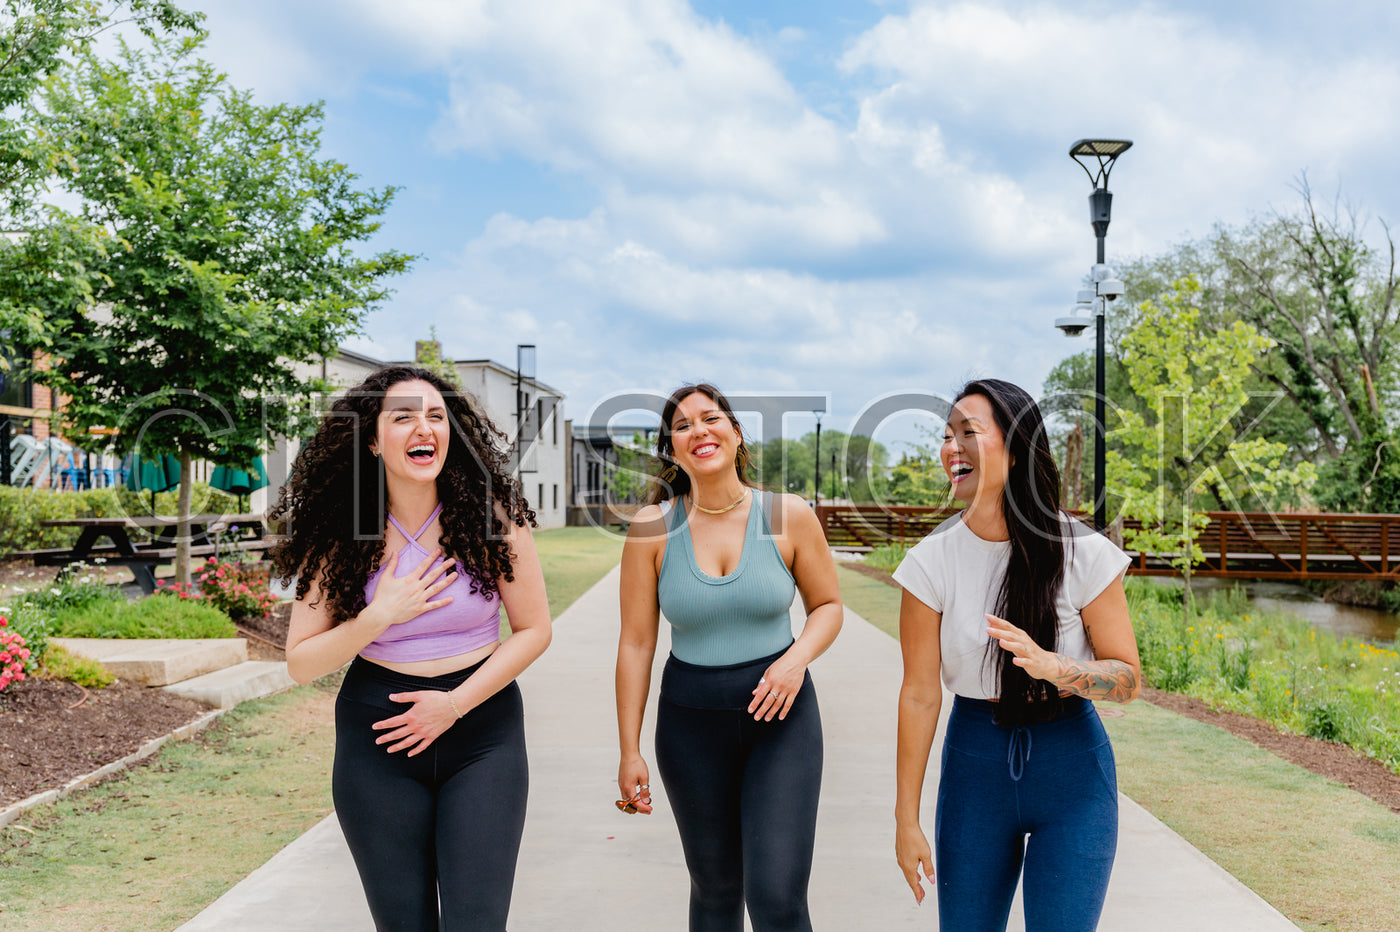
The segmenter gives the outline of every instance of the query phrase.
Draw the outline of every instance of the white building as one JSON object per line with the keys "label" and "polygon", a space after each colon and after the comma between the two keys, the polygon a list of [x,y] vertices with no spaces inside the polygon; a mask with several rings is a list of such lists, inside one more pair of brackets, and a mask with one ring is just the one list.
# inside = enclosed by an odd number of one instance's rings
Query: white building
{"label": "white building", "polygon": [[[486,359],[454,362],[458,378],[465,392],[480,404],[490,421],[518,446],[520,453],[516,472],[541,529],[564,526],[569,498],[568,487],[569,446],[562,393],[533,378],[520,378],[518,401],[516,370]],[[409,362],[385,362],[343,349],[335,355],[297,366],[301,377],[319,375],[341,390],[359,383],[372,371],[387,365],[415,365]],[[254,512],[266,512],[283,482],[300,445],[295,439],[279,441],[268,453],[266,464],[271,486],[253,494],[251,505]]]}

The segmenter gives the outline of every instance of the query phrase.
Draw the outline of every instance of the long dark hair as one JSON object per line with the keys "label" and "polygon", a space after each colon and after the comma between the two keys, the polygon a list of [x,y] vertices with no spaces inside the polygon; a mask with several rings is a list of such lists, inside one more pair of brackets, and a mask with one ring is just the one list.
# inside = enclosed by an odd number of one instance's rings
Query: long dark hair
{"label": "long dark hair", "polygon": [[673,459],[674,447],[672,432],[672,423],[678,406],[692,394],[699,393],[713,401],[728,418],[738,438],[735,469],[740,482],[747,486],[755,486],[750,477],[752,458],[747,447],[740,423],[727,399],[717,387],[707,382],[681,385],[671,393],[663,407],[660,426],[656,441],[656,455],[660,463],[660,470],[653,483],[646,503],[655,504],[687,494],[691,485],[689,477]]}
{"label": "long dark hair", "polygon": [[[995,613],[1025,631],[1040,647],[1054,652],[1058,645],[1058,618],[1056,606],[1064,575],[1065,529],[1062,525],[1059,472],[1050,448],[1041,412],[1031,396],[1018,386],[1000,379],[979,379],[965,384],[954,403],[974,394],[988,400],[1002,435],[1009,468],[1000,503],[1010,539],[1009,562],[995,604]],[[1001,724],[1013,725],[1049,719],[1062,709],[1057,686],[1033,677],[1012,662],[1013,655],[991,640],[986,660],[994,666],[1001,686],[996,717]]]}
{"label": "long dark hair", "polygon": [[469,577],[472,591],[490,595],[498,591],[498,578],[512,580],[511,550],[505,538],[506,521],[521,527],[535,524],[535,515],[509,472],[506,436],[487,419],[473,400],[430,371],[409,367],[384,367],[337,399],[313,436],[300,451],[269,519],[284,524],[284,536],[269,553],[284,586],[297,575],[296,598],[304,598],[318,575],[333,625],[349,619],[365,608],[364,584],[384,557],[388,501],[382,461],[370,451],[385,393],[397,383],[418,379],[431,385],[442,395],[449,417],[449,447],[435,485],[442,505],[440,542],[447,558],[459,561]]}

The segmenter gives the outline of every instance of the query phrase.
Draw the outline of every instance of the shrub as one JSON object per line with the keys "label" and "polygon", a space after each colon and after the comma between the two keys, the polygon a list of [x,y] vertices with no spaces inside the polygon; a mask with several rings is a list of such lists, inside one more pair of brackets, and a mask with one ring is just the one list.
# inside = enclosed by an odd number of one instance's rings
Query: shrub
{"label": "shrub", "polygon": [[199,596],[207,603],[221,610],[234,619],[249,617],[266,618],[278,600],[268,589],[265,564],[234,562],[221,562],[213,556],[195,572],[195,580],[199,586]]}
{"label": "shrub", "polygon": [[[120,487],[56,492],[51,490],[0,485],[0,536],[8,551],[70,547],[76,542],[80,529],[68,527],[41,527],[41,521],[78,517],[103,517],[115,515],[145,515],[151,513],[151,499],[148,492],[139,493]],[[213,489],[205,482],[194,482],[192,492],[191,513],[236,513],[237,500],[229,494]],[[177,489],[155,496],[155,512],[164,515],[177,514]]]}
{"label": "shrub", "polygon": [[893,572],[909,550],[908,546],[897,544],[888,544],[875,549],[865,556],[865,564],[889,572]]}
{"label": "shrub", "polygon": [[108,585],[98,573],[83,563],[74,563],[68,565],[66,574],[60,579],[56,579],[51,586],[34,590],[20,596],[25,603],[48,612],[58,612],[86,607],[102,603],[118,601],[124,598],[118,590]]}
{"label": "shrub", "polygon": [[66,637],[132,638],[230,638],[238,635],[230,618],[218,609],[196,600],[185,600],[153,596],[136,601],[99,603],[55,613],[55,634]]}
{"label": "shrub", "polygon": [[1196,601],[1189,623],[1181,621],[1181,590],[1143,580],[1128,580],[1129,609],[1147,682],[1158,689],[1192,694],[1216,706],[1264,718],[1283,729],[1346,744],[1381,761],[1400,773],[1400,649],[1336,637],[1286,613],[1259,613],[1239,590],[1216,591]]}
{"label": "shrub", "polygon": [[59,646],[54,646],[46,653],[39,675],[45,679],[66,680],[86,688],[102,688],[110,684],[116,678],[96,660],[78,656]]}

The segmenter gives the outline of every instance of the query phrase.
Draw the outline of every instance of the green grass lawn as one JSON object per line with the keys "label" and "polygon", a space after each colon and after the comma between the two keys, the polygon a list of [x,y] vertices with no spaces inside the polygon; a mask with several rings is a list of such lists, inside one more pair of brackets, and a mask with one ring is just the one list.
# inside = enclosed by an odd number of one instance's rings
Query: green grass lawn
{"label": "green grass lawn", "polygon": [[239,706],[193,740],[168,744],[152,759],[101,785],[29,812],[0,831],[0,931],[93,932],[173,929],[187,920],[331,811],[330,773],[333,745],[333,703],[338,674],[317,683]]}
{"label": "green grass lawn", "polygon": [[[1123,707],[1124,716],[1104,718],[1117,754],[1120,789],[1306,930],[1360,930],[1364,932],[1395,932],[1400,920],[1400,816],[1364,796],[1285,761],[1221,729],[1139,701]],[[839,572],[844,604],[897,639],[900,590],[844,567]]]}
{"label": "green grass lawn", "polygon": [[[316,683],[237,707],[195,740],[167,745],[158,755],[105,784],[31,811],[0,831],[0,932],[43,929],[47,932],[137,932],[174,928],[194,915],[331,811],[329,772],[334,744],[333,705],[338,673]],[[564,528],[536,533],[552,614],[556,617],[619,561],[623,538],[591,528]]]}
{"label": "green grass lawn", "polygon": [[536,532],[535,540],[545,577],[552,617],[556,618],[581,595],[619,562],[624,538],[620,530],[589,527],[565,527]]}

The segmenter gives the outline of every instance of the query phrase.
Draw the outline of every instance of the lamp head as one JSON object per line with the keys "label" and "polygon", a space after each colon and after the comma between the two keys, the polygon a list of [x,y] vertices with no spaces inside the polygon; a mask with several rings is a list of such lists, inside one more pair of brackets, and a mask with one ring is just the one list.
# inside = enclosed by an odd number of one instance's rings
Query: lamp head
{"label": "lamp head", "polygon": [[1082,139],[1075,142],[1069,151],[1069,155],[1085,170],[1096,189],[1107,189],[1108,178],[1116,159],[1134,144],[1129,140],[1099,139]]}

